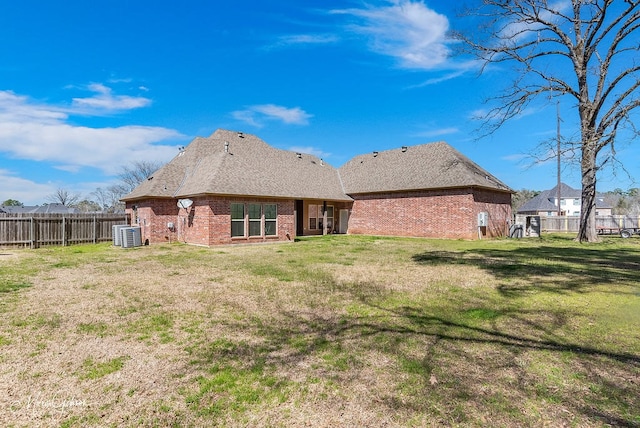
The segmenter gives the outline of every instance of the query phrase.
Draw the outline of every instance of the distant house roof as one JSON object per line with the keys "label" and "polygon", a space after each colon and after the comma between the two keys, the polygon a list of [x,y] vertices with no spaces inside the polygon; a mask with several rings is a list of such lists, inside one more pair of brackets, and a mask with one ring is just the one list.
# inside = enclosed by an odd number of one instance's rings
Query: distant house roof
{"label": "distant house roof", "polygon": [[351,194],[444,188],[479,187],[508,192],[512,192],[510,188],[494,176],[463,155],[445,142],[434,143],[405,147],[358,156],[349,161],[339,169],[346,193]]}
{"label": "distant house roof", "polygon": [[315,156],[275,148],[253,135],[224,130],[218,130],[207,138],[196,138],[170,162],[161,168],[121,200],[130,201],[152,197],[183,198],[208,194],[277,197],[301,199],[351,200],[350,194],[377,192],[462,187],[478,187],[511,192],[508,186],[445,143],[433,143],[380,152],[376,156],[366,155],[357,156],[338,170]]}
{"label": "distant house roof", "polygon": [[[518,209],[517,213],[544,212],[557,211],[558,207],[555,202],[557,198],[557,192],[558,186],[556,186],[551,189],[543,191],[539,194],[526,202]],[[581,198],[581,191],[573,188],[561,182],[560,187],[560,199],[572,199]],[[597,195],[596,200],[596,208],[612,208],[611,204],[608,204],[601,195]]]}
{"label": "distant house roof", "polygon": [[44,213],[49,214],[70,214],[77,213],[77,208],[68,207],[62,204],[56,203],[51,203],[49,204],[44,204],[40,206],[0,206],[0,212],[11,214],[26,213],[36,213],[40,214]]}

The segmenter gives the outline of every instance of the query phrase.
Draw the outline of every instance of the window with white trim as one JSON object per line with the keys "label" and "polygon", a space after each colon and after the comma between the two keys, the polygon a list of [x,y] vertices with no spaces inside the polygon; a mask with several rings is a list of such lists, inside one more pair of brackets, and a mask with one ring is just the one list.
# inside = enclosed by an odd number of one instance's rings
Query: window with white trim
{"label": "window with white trim", "polygon": [[308,226],[310,230],[314,230],[318,228],[317,224],[317,220],[318,216],[317,215],[319,206],[314,204],[310,204],[308,207],[309,217],[309,226]]}

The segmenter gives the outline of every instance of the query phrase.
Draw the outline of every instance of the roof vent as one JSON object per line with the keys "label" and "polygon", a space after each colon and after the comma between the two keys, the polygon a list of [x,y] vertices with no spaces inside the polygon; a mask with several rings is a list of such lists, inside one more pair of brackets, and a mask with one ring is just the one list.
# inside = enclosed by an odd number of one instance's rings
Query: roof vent
{"label": "roof vent", "polygon": [[377,151],[373,151],[373,157],[377,157],[379,152]]}
{"label": "roof vent", "polygon": [[238,132],[237,136],[240,138],[244,138],[244,136],[242,132]]}
{"label": "roof vent", "polygon": [[302,157],[302,153],[296,153],[296,155],[300,160]]}
{"label": "roof vent", "polygon": [[225,154],[226,153],[230,152],[229,151],[229,142],[225,142],[224,147]]}
{"label": "roof vent", "polygon": [[407,146],[402,146],[401,151],[402,149],[403,154],[405,152],[407,152],[408,148]]}
{"label": "roof vent", "polygon": [[323,166],[324,166],[324,162],[323,159],[320,159],[320,165]]}

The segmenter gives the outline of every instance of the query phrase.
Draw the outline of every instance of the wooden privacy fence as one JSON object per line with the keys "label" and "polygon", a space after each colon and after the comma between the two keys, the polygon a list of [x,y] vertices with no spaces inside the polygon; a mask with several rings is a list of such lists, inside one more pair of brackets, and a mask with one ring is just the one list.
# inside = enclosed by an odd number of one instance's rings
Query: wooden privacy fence
{"label": "wooden privacy fence", "polygon": [[[578,232],[580,219],[579,216],[540,216],[540,227],[542,232]],[[610,216],[596,216],[596,227],[606,229],[639,228],[640,216],[630,216],[612,215]]]}
{"label": "wooden privacy fence", "polygon": [[112,240],[112,229],[113,225],[128,224],[129,217],[124,214],[105,214],[101,213],[81,214],[37,214],[33,213],[13,214],[0,214],[0,246],[19,246],[33,248],[44,246],[65,246],[74,244],[103,242]]}

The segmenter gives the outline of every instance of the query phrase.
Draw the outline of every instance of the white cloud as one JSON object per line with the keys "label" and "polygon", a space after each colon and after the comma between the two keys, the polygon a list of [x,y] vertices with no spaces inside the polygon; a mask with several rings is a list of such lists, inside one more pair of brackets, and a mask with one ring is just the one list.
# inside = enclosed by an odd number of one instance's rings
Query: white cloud
{"label": "white cloud", "polygon": [[149,106],[151,102],[150,98],[140,97],[133,97],[125,95],[113,95],[111,88],[99,83],[88,84],[87,89],[97,94],[92,97],[86,98],[73,98],[73,106],[80,108],[89,108],[110,111],[127,110]]}
{"label": "white cloud", "polygon": [[422,1],[396,0],[391,2],[391,6],[381,7],[369,7],[362,9],[351,8],[330,11],[334,14],[343,14],[353,16],[358,20],[357,24],[348,27],[353,31],[368,37],[371,49],[375,52],[393,57],[399,60],[401,66],[405,68],[430,70],[446,65],[450,52],[448,46],[447,33],[449,26],[449,22],[446,16],[438,13],[427,7]]}
{"label": "white cloud", "polygon": [[310,118],[314,116],[297,107],[289,108],[272,104],[258,105],[250,106],[246,109],[232,112],[232,116],[236,119],[244,122],[256,127],[263,127],[264,121],[275,120],[280,121],[286,124],[307,125]]}
{"label": "white cloud", "polygon": [[296,46],[301,47],[311,45],[320,45],[336,43],[340,40],[336,35],[330,34],[299,34],[295,35],[280,36],[276,42],[267,48],[294,47]]}
{"label": "white cloud", "polygon": [[175,152],[175,147],[154,144],[169,139],[183,137],[179,132],[166,128],[133,125],[107,128],[98,128],[71,125],[68,120],[71,112],[64,108],[35,103],[24,96],[20,96],[8,91],[0,91],[0,152],[6,153],[15,158],[36,161],[45,161],[60,164],[59,168],[69,171],[83,167],[93,167],[110,174],[117,172],[123,162],[138,160],[167,161]]}
{"label": "white cloud", "polygon": [[33,205],[40,204],[45,200],[47,196],[53,194],[58,186],[52,183],[42,184],[18,177],[11,171],[0,169],[0,180],[3,184],[0,188],[0,203],[9,199],[17,200],[26,205]]}
{"label": "white cloud", "polygon": [[324,152],[321,150],[311,146],[293,146],[287,149],[290,151],[313,155],[320,158],[326,158],[331,156],[331,153]]}
{"label": "white cloud", "polygon": [[450,127],[448,128],[443,128],[422,132],[418,133],[417,136],[420,137],[430,138],[443,136],[444,135],[449,135],[461,132],[458,128]]}

